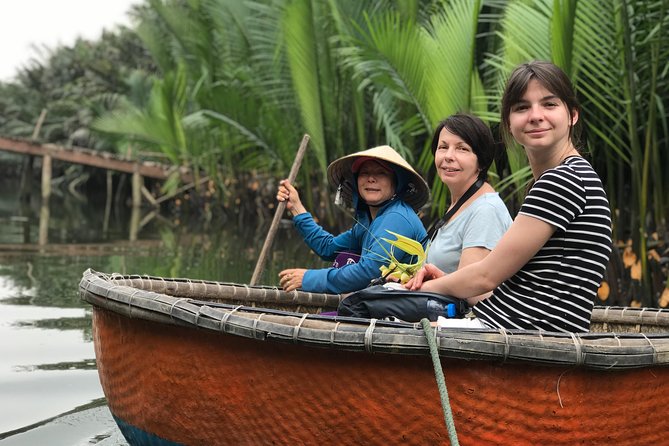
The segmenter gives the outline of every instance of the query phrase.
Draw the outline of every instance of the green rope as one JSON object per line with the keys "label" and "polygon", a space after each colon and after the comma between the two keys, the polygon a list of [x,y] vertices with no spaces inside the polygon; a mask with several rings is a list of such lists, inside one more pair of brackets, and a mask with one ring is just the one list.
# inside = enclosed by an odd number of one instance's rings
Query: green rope
{"label": "green rope", "polygon": [[442,369],[437,347],[435,335],[428,319],[424,317],[421,322],[430,351],[430,353],[434,368],[442,406],[444,414],[445,423],[448,431],[450,442],[452,446],[459,446],[459,444],[449,398],[444,375]]}

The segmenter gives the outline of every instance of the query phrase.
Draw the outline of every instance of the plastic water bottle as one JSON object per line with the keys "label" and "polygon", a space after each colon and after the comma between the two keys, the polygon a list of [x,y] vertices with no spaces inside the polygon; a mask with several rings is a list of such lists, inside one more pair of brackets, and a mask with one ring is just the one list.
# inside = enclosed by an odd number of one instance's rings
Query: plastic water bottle
{"label": "plastic water bottle", "polygon": [[432,299],[428,299],[426,304],[427,308],[427,312],[428,320],[433,321],[437,321],[438,317],[441,316],[448,318],[452,318],[456,316],[456,309],[455,304],[451,303],[447,304],[444,304],[439,301]]}

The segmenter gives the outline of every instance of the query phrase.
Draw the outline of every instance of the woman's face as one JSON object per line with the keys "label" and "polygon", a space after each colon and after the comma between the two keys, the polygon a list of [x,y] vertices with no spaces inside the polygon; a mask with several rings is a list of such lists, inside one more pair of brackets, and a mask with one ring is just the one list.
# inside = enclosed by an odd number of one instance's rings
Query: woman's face
{"label": "woman's face", "polygon": [[388,171],[386,167],[373,160],[368,160],[361,165],[358,174],[357,186],[360,197],[366,203],[372,206],[376,206],[391,198],[395,192],[395,177],[393,171]]}
{"label": "woman's face", "polygon": [[480,171],[478,159],[472,148],[459,136],[451,132],[445,127],[440,131],[439,141],[435,153],[435,165],[438,174],[443,183],[445,183],[450,190],[460,193],[474,183],[478,177]]}
{"label": "woman's face", "polygon": [[578,121],[578,111],[573,111],[570,119],[568,108],[563,101],[547,89],[535,79],[531,79],[521,101],[511,106],[509,117],[509,129],[515,140],[527,149],[541,149],[562,148],[570,144],[570,129]]}

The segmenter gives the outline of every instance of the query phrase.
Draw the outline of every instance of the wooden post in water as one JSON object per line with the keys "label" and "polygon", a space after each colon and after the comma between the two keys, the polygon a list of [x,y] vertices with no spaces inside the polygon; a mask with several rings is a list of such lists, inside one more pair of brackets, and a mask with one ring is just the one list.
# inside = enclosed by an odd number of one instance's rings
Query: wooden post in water
{"label": "wooden post in water", "polygon": [[48,153],[43,156],[42,163],[41,193],[42,197],[42,205],[47,205],[50,197],[51,191],[52,167],[52,156]]}
{"label": "wooden post in water", "polygon": [[139,163],[135,163],[132,179],[132,204],[133,208],[141,206],[142,199],[142,195],[143,179],[139,171]]}
{"label": "wooden post in water", "polygon": [[138,206],[133,206],[131,210],[131,215],[129,229],[129,241],[137,241],[138,237],[138,233],[140,228],[141,208]]}
{"label": "wooden post in water", "polygon": [[[287,204],[286,201],[278,203],[273,220],[264,243],[249,285],[253,286],[256,285],[263,271],[266,258],[275,236],[281,217],[285,210]],[[288,178],[291,183],[294,182],[301,164],[305,152],[310,138],[308,134],[305,134],[299,147]]]}
{"label": "wooden post in water", "polygon": [[134,165],[134,170],[132,176],[132,207],[130,225],[129,241],[136,241],[137,239],[139,228],[139,223],[141,215],[142,189],[143,187],[143,178],[139,172],[139,161]]}
{"label": "wooden post in water", "polygon": [[[28,155],[26,160],[24,160],[19,191],[20,202],[29,203],[32,193],[32,189],[31,184],[32,180],[34,156],[32,155]],[[31,141],[36,142],[47,113],[47,109],[43,108],[41,112],[32,134]]]}
{"label": "wooden post in water", "polygon": [[43,246],[48,243],[48,229],[50,212],[49,207],[49,202],[51,191],[52,167],[52,156],[47,152],[42,159],[42,167],[41,190],[42,199],[40,211],[39,230],[39,245]]}

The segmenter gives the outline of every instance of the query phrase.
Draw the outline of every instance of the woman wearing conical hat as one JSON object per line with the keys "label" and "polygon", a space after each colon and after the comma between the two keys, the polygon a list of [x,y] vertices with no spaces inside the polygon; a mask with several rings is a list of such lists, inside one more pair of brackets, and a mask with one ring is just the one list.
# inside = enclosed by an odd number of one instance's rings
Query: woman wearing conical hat
{"label": "woman wearing conical hat", "polygon": [[[416,213],[429,199],[429,189],[424,179],[390,146],[380,146],[339,158],[328,166],[328,179],[331,185],[337,189],[337,197],[355,210],[355,221],[351,229],[338,235],[333,235],[319,226],[303,205],[296,189],[286,180],[281,181],[277,194],[277,200],[287,202],[287,209],[292,215],[295,226],[311,249],[324,260],[333,261],[339,253],[347,252],[359,255],[359,261],[338,267],[315,269],[292,268],[279,272],[281,286],[287,291],[298,289],[315,292],[340,293],[355,291],[367,287],[371,280],[380,276],[380,266],[386,264],[390,245],[381,239],[391,237],[388,230],[419,241],[425,240],[427,234],[422,223]],[[395,248],[394,254],[402,264],[412,262],[409,255]]]}

